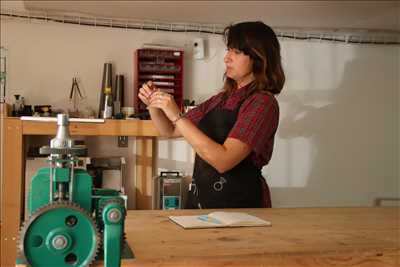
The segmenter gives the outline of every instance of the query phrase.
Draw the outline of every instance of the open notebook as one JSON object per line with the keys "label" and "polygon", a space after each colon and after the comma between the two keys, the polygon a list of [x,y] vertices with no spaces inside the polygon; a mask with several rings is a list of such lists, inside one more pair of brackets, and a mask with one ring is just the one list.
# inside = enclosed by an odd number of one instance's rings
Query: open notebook
{"label": "open notebook", "polygon": [[226,212],[216,211],[206,215],[184,216],[169,216],[169,219],[186,229],[203,228],[228,227],[233,227],[256,226],[271,226],[271,222],[264,220],[246,213],[240,212]]}

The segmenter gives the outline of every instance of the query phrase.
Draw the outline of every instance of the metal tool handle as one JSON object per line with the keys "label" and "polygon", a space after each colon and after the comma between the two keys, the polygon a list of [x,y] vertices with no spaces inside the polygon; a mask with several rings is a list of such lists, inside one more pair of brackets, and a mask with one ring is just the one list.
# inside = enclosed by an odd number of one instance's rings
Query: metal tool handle
{"label": "metal tool handle", "polygon": [[161,172],[160,176],[162,177],[166,177],[167,175],[171,175],[171,174],[176,176],[179,177],[180,175],[180,173],[176,171],[163,171],[165,172]]}

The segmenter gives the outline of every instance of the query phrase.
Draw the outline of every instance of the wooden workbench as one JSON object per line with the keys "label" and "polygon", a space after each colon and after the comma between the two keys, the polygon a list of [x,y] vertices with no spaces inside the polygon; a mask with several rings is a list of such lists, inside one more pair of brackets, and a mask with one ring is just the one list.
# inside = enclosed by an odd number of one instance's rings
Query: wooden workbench
{"label": "wooden workbench", "polygon": [[[24,153],[25,149],[24,144],[25,137],[29,135],[56,135],[57,126],[55,122],[21,121],[19,118],[1,117],[1,134],[4,135],[1,139],[1,147],[4,157],[2,157],[1,184],[1,257],[0,266],[14,266],[16,255],[16,242],[18,237],[19,229],[23,212],[22,206],[23,202],[24,175],[25,157]],[[71,135],[80,136],[135,136],[136,138],[136,177],[136,206],[140,209],[151,208],[151,196],[150,189],[146,180],[153,178],[153,150],[155,137],[159,135],[151,121],[127,120],[107,120],[103,123],[71,123],[69,128]]]}
{"label": "wooden workbench", "polygon": [[[200,229],[186,230],[168,220],[168,215],[183,215],[206,214],[213,210],[150,211],[129,211],[125,224],[128,242],[133,250],[136,258],[132,260],[124,260],[122,266],[134,267],[139,266],[219,266],[285,266],[298,267],[315,266],[319,267],[328,266],[376,267],[387,266],[400,267],[400,208],[377,207],[375,208],[304,208],[282,209],[245,209],[241,210],[272,222],[272,227],[255,227]],[[99,263],[95,266],[103,266]]]}

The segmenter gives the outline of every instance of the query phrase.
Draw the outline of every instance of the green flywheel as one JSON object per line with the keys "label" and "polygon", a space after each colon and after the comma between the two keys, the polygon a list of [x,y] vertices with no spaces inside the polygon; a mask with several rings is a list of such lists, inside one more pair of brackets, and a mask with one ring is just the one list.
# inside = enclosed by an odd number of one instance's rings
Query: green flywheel
{"label": "green flywheel", "polygon": [[57,267],[86,266],[90,265],[95,258],[99,247],[100,239],[98,230],[94,221],[87,212],[76,204],[67,202],[55,202],[39,209],[25,222],[21,230],[19,249],[22,255],[29,264],[34,267],[57,266]]}

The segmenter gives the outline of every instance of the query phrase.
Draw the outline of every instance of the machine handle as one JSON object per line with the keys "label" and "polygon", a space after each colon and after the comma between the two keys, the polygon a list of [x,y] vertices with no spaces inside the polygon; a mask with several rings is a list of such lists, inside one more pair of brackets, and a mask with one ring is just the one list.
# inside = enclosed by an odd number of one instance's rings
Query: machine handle
{"label": "machine handle", "polygon": [[169,175],[173,174],[178,177],[179,175],[180,177],[179,172],[175,171],[164,171],[166,172],[161,172],[160,176],[162,177],[166,177],[169,173]]}

